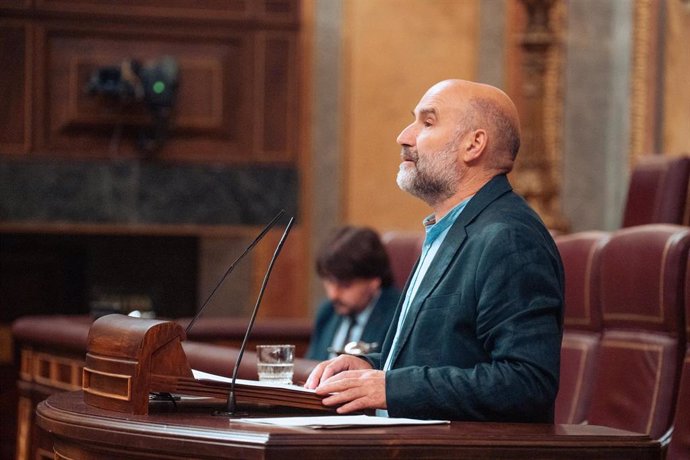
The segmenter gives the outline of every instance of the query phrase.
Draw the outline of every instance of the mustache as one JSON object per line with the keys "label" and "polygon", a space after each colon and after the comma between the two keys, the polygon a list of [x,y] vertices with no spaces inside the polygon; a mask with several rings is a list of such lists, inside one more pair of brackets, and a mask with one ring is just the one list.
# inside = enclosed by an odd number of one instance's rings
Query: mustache
{"label": "mustache", "polygon": [[403,146],[401,150],[400,156],[403,161],[410,161],[417,162],[418,158],[418,151],[408,146]]}

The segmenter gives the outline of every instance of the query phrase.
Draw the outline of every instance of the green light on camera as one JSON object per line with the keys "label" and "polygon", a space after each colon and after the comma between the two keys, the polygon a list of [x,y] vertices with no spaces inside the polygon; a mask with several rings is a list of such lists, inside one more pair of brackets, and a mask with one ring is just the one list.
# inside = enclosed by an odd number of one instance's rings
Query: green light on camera
{"label": "green light on camera", "polygon": [[161,81],[156,81],[153,85],[153,91],[157,94],[162,94],[165,89],[165,84]]}

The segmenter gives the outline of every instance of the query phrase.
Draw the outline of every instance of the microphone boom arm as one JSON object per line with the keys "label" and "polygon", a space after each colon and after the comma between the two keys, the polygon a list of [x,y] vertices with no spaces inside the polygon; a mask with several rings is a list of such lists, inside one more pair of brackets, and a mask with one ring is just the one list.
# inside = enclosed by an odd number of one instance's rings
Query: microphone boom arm
{"label": "microphone boom arm", "polygon": [[234,269],[237,264],[244,258],[265,235],[285,213],[285,209],[281,209],[277,214],[264,228],[259,234],[245,250],[229,267],[204,302],[197,313],[186,327],[185,331],[185,335],[190,331],[192,326],[196,322],[211,299],[227,277]]}
{"label": "microphone boom arm", "polygon": [[283,247],[285,241],[294,221],[294,217],[291,217],[270,261],[261,286],[258,297],[251,316],[244,338],[241,345],[235,365],[233,370],[227,404],[227,415],[233,415],[236,411],[236,407],[235,384],[239,367],[247,344],[248,339],[253,327],[259,307],[265,291],[267,284],[269,278],[276,260]]}

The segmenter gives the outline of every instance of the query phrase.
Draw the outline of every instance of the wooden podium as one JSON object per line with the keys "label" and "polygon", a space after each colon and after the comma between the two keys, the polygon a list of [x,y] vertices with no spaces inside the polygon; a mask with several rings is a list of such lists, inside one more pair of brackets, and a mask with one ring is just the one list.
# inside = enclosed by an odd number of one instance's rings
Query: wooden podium
{"label": "wooden podium", "polygon": [[[205,382],[195,381],[181,346],[184,335],[182,328],[170,322],[134,319],[116,315],[99,319],[89,332],[83,390],[56,394],[38,404],[37,424],[52,435],[55,459],[130,459],[290,458],[311,459],[394,458],[577,459],[662,459],[661,443],[643,435],[600,426],[453,422],[449,425],[349,428],[321,430],[305,428],[271,427],[243,423],[232,417],[212,415],[220,404],[218,399],[183,399],[175,404],[158,401],[150,402],[148,396],[151,391],[176,391],[182,381],[188,392],[202,394],[209,391]],[[252,406],[250,416],[286,416],[295,411],[270,402]],[[264,402],[264,396],[238,392],[238,402]]]}
{"label": "wooden podium", "polygon": [[164,381],[174,378],[192,378],[193,374],[181,345],[186,334],[179,324],[168,321],[141,319],[115,314],[98,318],[92,325],[89,332],[85,365],[83,369],[82,384],[86,404],[104,409],[135,414],[146,414],[148,410],[150,392],[170,391],[163,382],[155,386],[155,379]]}
{"label": "wooden podium", "polygon": [[[267,427],[242,423],[231,418],[212,415],[212,408],[178,402],[176,409],[170,404],[152,403],[148,415],[136,415],[114,412],[86,405],[81,391],[57,394],[40,403],[37,410],[38,425],[52,434],[56,459],[149,459],[153,458],[182,459],[240,458],[247,459],[311,459],[396,458],[417,459],[422,458],[521,459],[525,460],[556,459],[662,459],[660,444],[646,436],[600,426],[453,422],[449,425],[407,426],[380,428],[354,428],[319,430],[304,428]],[[251,413],[258,416],[285,415],[256,410]]]}
{"label": "wooden podium", "polygon": [[[154,393],[181,394],[226,399],[231,385],[226,382],[195,379],[182,346],[186,334],[179,324],[168,321],[135,318],[115,314],[102,317],[95,321],[89,331],[85,364],[83,371],[82,386],[85,403],[90,406],[113,411],[141,415],[147,415],[150,401],[149,396]],[[301,388],[266,388],[248,381],[236,382],[235,389],[237,403],[241,405],[256,405],[295,408],[327,412],[334,410],[321,405],[322,397]]]}

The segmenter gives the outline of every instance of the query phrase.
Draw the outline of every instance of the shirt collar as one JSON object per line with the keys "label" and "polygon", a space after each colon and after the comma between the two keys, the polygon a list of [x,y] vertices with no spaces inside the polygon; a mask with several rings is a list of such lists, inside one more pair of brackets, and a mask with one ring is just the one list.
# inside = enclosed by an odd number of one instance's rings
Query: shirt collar
{"label": "shirt collar", "polygon": [[451,209],[447,214],[437,221],[436,220],[435,214],[431,214],[424,219],[423,223],[426,234],[424,245],[431,245],[435,239],[444,232],[448,230],[456,221],[458,217],[466,206],[467,204],[474,195],[472,195],[461,202]]}

